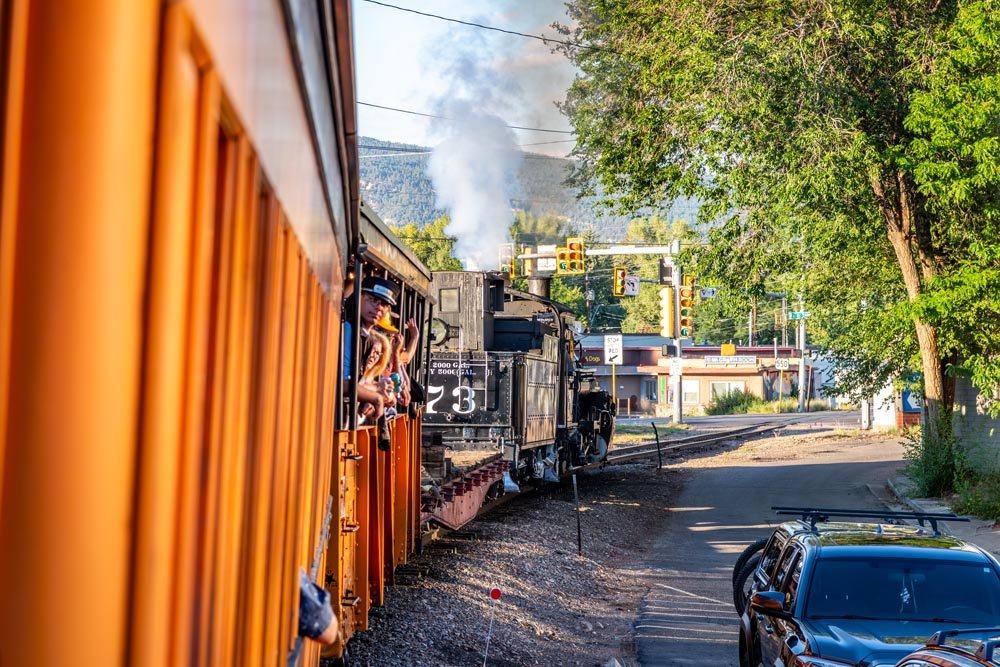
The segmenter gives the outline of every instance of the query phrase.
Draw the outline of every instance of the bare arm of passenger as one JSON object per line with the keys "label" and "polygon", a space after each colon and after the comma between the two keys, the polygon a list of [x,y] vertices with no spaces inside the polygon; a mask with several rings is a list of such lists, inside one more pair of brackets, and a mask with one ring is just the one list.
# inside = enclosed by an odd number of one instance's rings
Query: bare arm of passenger
{"label": "bare arm of passenger", "polygon": [[409,363],[415,355],[419,343],[420,333],[415,318],[410,317],[406,324],[406,329],[408,336],[408,341],[406,347],[399,356],[402,363]]}

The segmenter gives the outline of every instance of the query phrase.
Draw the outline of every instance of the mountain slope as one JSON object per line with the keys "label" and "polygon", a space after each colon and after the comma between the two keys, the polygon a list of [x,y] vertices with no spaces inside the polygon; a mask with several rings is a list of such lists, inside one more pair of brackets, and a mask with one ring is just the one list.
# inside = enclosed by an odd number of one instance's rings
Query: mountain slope
{"label": "mountain slope", "polygon": [[[361,196],[388,224],[401,225],[411,222],[423,227],[446,213],[437,207],[433,183],[427,174],[427,163],[432,149],[415,145],[383,141],[367,137],[359,137]],[[595,229],[600,239],[613,240],[621,238],[627,218],[603,215],[594,209],[593,200],[577,200],[575,190],[564,185],[572,164],[570,160],[526,152],[515,181],[508,183],[512,209],[520,209],[538,215],[554,215],[565,217],[576,230]]]}

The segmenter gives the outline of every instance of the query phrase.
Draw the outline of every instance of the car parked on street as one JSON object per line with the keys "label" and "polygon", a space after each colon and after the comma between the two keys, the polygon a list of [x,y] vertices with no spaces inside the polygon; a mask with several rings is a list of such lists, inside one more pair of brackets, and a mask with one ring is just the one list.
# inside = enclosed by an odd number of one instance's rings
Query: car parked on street
{"label": "car parked on street", "polygon": [[[963,630],[1000,625],[1000,565],[990,554],[970,543],[939,532],[937,522],[963,520],[953,515],[784,507],[775,509],[781,515],[796,514],[800,518],[778,526],[765,546],[748,588],[749,599],[740,619],[739,660],[741,667],[784,665],[791,667],[892,667],[943,627]],[[919,526],[899,525],[904,519],[919,522]]]}
{"label": "car parked on street", "polygon": [[948,630],[935,633],[926,645],[907,656],[898,663],[896,667],[997,667],[1000,654],[997,650],[1000,645],[1000,627],[964,630]]}

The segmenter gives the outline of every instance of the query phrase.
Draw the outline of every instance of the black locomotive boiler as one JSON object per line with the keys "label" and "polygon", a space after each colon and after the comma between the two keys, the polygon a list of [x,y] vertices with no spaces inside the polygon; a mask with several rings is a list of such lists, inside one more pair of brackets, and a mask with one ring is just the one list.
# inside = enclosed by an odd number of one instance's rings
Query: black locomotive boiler
{"label": "black locomotive boiler", "polygon": [[[601,389],[592,371],[580,367],[576,358],[577,338],[583,331],[569,309],[544,295],[512,289],[505,274],[497,272],[454,271],[433,273],[430,291],[437,303],[430,329],[426,384],[426,406],[423,425],[425,442],[442,444],[452,451],[481,452],[486,459],[492,457],[502,461],[509,480],[519,484],[543,480],[554,481],[576,467],[604,460],[614,429],[614,405],[609,393]],[[547,292],[545,281],[533,281],[542,285],[541,291]]]}

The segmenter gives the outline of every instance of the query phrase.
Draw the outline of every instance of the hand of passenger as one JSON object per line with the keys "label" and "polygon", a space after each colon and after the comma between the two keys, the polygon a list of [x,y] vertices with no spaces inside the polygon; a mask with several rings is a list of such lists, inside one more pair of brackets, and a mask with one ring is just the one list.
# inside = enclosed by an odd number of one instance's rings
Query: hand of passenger
{"label": "hand of passenger", "polygon": [[391,397],[393,392],[394,386],[393,380],[385,375],[378,380],[378,387],[381,394],[387,399]]}
{"label": "hand of passenger", "polygon": [[411,338],[419,338],[419,329],[416,322],[415,318],[412,317],[407,320],[406,325],[406,330],[408,334]]}

